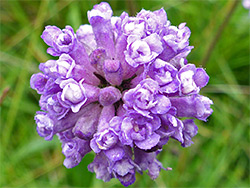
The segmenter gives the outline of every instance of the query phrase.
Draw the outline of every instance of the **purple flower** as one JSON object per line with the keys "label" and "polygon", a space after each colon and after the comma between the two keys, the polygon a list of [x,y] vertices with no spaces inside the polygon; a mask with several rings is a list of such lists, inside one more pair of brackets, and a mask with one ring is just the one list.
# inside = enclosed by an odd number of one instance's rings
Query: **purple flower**
{"label": "purple flower", "polygon": [[47,53],[53,56],[59,56],[63,53],[70,53],[74,48],[76,44],[76,37],[73,30],[71,26],[66,26],[65,29],[62,30],[55,26],[46,26],[41,37],[48,46],[50,46],[51,47],[47,49]]}
{"label": "purple flower", "polygon": [[111,19],[111,17],[113,13],[113,12],[109,4],[105,2],[102,2],[102,3],[95,5],[94,6],[92,10],[87,12],[88,16],[88,19],[91,20],[91,18],[99,16],[100,17],[107,20]]}
{"label": "purple flower", "polygon": [[104,72],[103,68],[104,64],[103,66],[105,59],[106,61],[107,55],[105,49],[101,48],[98,48],[94,50],[90,55],[90,62],[92,66],[96,68],[97,73],[104,77]]}
{"label": "purple flower", "polygon": [[147,34],[156,33],[160,33],[162,28],[165,26],[167,26],[171,23],[167,20],[167,15],[164,9],[162,8],[158,10],[153,12],[143,9],[138,13],[136,17],[144,20],[145,24],[145,29]]}
{"label": "purple flower", "polygon": [[187,64],[187,62],[188,62],[186,58],[187,56],[190,52],[193,47],[192,47],[188,46],[190,47],[184,48],[186,49],[181,51],[183,52],[181,52],[169,60],[170,65],[171,64],[178,69],[179,69],[183,66]]}
{"label": "purple flower", "polygon": [[160,59],[156,59],[152,64],[150,67],[149,76],[153,79],[158,82],[159,86],[161,87],[160,90],[162,92],[168,94],[177,92],[179,88],[179,81],[176,77],[178,70],[172,65],[171,64]]}
{"label": "purple flower", "polygon": [[53,94],[55,95],[50,95],[41,97],[40,101],[39,102],[42,110],[47,111],[49,111],[47,112],[58,119],[58,120],[62,118],[66,115],[69,110],[69,108],[64,107],[60,102],[58,98],[57,94]]}
{"label": "purple flower", "polygon": [[54,125],[54,121],[49,117],[47,113],[43,112],[37,112],[37,116],[36,114],[35,119],[37,126],[37,131],[39,135],[40,136],[45,138],[45,140],[52,140],[54,133],[53,134]]}
{"label": "purple flower", "polygon": [[65,142],[64,140],[62,143],[62,152],[65,156],[66,157],[63,163],[66,168],[72,168],[76,166],[80,163],[82,159],[87,153],[91,151],[91,150],[89,146],[89,141],[87,141],[77,138],[73,138],[75,139],[70,139],[70,140]]}
{"label": "purple flower", "polygon": [[122,96],[120,90],[114,87],[111,86],[101,89],[99,96],[99,100],[100,104],[104,106],[108,106],[113,104],[121,99]]}
{"label": "purple flower", "polygon": [[171,103],[177,110],[177,117],[191,117],[196,118],[201,120],[206,121],[208,116],[209,117],[212,113],[213,111],[210,106],[212,104],[213,104],[212,100],[204,96],[198,95],[193,95],[189,96],[176,98],[170,98]]}
{"label": "purple flower", "polygon": [[70,79],[62,81],[59,86],[63,89],[61,93],[58,93],[60,97],[61,103],[66,107],[71,107],[72,111],[75,113],[79,111],[79,110],[82,106],[98,100],[97,96],[98,98],[99,89],[93,86],[91,86],[87,84],[83,84],[83,80],[82,79],[79,83],[74,80],[70,78]]}
{"label": "purple flower", "polygon": [[82,159],[87,153],[91,151],[91,150],[89,146],[89,142],[78,138],[74,136],[73,132],[72,134],[72,129],[68,129],[68,130],[58,133],[58,137],[62,144],[62,152],[65,156],[66,157],[63,164],[67,168],[72,168],[76,166],[80,163]]}
{"label": "purple flower", "polygon": [[106,156],[101,152],[97,154],[96,155],[93,162],[88,165],[88,169],[90,172],[94,172],[96,173],[96,177],[97,179],[101,179],[105,182],[109,182],[112,177],[112,174],[110,168],[110,163]]}
{"label": "purple flower", "polygon": [[83,44],[85,48],[88,55],[95,49],[96,49],[97,44],[96,43],[95,38],[92,27],[90,25],[86,24],[85,25],[81,25],[77,31],[76,32],[77,39]]}
{"label": "purple flower", "polygon": [[30,80],[30,85],[32,89],[36,90],[38,94],[43,94],[46,88],[47,80],[48,82],[48,77],[45,75],[41,73],[36,73],[38,74],[33,74]]}
{"label": "purple flower", "polygon": [[194,143],[191,141],[192,137],[194,137],[198,132],[198,128],[195,124],[193,119],[186,119],[188,120],[183,120],[183,124],[184,126],[183,131],[183,135],[184,141],[182,145],[184,147],[188,147],[192,144]]}
{"label": "purple flower", "polygon": [[88,19],[93,29],[97,45],[97,47],[100,47],[106,49],[107,55],[112,58],[114,58],[115,54],[114,38],[112,30],[111,19],[113,12],[111,8],[108,3],[104,2],[101,3],[97,5],[95,5],[93,9],[87,13],[88,15]]}
{"label": "purple flower", "polygon": [[180,142],[182,147],[188,147],[193,143],[192,139],[197,133],[198,128],[194,123],[194,118],[206,121],[213,111],[210,106],[214,103],[208,98],[199,94],[200,90],[208,83],[209,77],[203,68],[197,68],[192,64],[188,64],[187,56],[193,47],[188,45],[191,32],[184,22],[177,27],[171,25],[163,8],[153,12],[143,9],[134,17],[129,16],[125,11],[119,16],[113,16],[113,11],[108,3],[103,2],[94,6],[87,14],[90,25],[84,24],[75,33],[70,25],[61,30],[55,26],[47,26],[41,37],[49,47],[47,51],[50,55],[59,56],[57,60],[49,60],[45,63],[41,63],[39,67],[42,73],[33,74],[30,80],[30,87],[36,90],[41,96],[39,102],[41,109],[35,116],[38,134],[46,140],[52,140],[56,134],[62,144],[62,153],[66,156],[63,163],[66,168],[73,168],[79,164],[87,153],[94,151],[95,159],[88,167],[89,171],[96,173],[96,178],[101,179],[106,182],[113,178],[118,179],[124,187],[134,183],[136,179],[136,172],[142,173],[146,170],[151,179],[156,179],[162,169],[167,170],[156,158],[170,139],[174,139]]}
{"label": "purple flower", "polygon": [[92,150],[96,153],[98,153],[102,150],[107,150],[111,148],[115,145],[116,145],[118,141],[118,137],[114,130],[111,128],[110,128],[102,131],[103,132],[96,133],[91,141],[91,146]]}
{"label": "purple flower", "polygon": [[114,85],[120,85],[122,81],[123,77],[123,71],[121,65],[121,63],[117,60],[105,60],[103,66],[103,68],[106,80],[111,84]]}
{"label": "purple flower", "polygon": [[167,170],[171,170],[171,168],[166,168],[168,169],[163,168],[163,166],[156,158],[158,152],[150,152],[150,153],[140,150],[136,148],[134,152],[135,154],[135,158],[134,162],[144,171],[148,170],[148,174],[150,177],[150,178],[154,180],[155,179],[158,177],[161,170],[162,169]]}
{"label": "purple flower", "polygon": [[125,18],[123,18],[122,22],[121,27],[123,34],[127,36],[131,35],[135,35],[143,37],[144,35],[145,37],[145,21],[141,19],[134,17],[130,17],[127,15],[126,14]]}
{"label": "purple flower", "polygon": [[135,181],[135,170],[139,170],[139,166],[138,166],[132,161],[128,155],[117,161],[113,161],[109,159],[101,152],[96,155],[96,156],[94,160],[88,167],[89,171],[97,173],[96,174],[96,178],[101,179],[106,182],[107,181],[114,177],[119,179],[120,182],[125,186],[132,185]]}
{"label": "purple flower", "polygon": [[[179,54],[187,51],[186,55],[188,55],[191,50],[194,47],[190,47],[189,44],[189,38],[191,33],[188,27],[184,26],[187,24],[185,23],[183,23],[178,26],[179,27],[171,26],[167,27],[161,34],[162,35],[163,43],[164,50],[163,51],[159,57],[160,58],[165,61],[169,61]],[[177,65],[175,66],[179,66],[181,65]],[[184,59],[186,57],[185,55]]]}
{"label": "purple flower", "polygon": [[115,161],[120,160],[124,155],[125,154],[119,142],[118,143],[119,139],[117,131],[112,128],[109,123],[111,119],[114,116],[113,111],[114,113],[114,109],[111,104],[110,106],[104,107],[101,113],[99,120],[98,128],[97,132],[93,135],[93,138],[90,143],[90,146],[95,153],[100,153],[98,152],[104,151],[105,154],[110,160]]}
{"label": "purple flower", "polygon": [[72,111],[74,112],[78,112],[81,107],[82,106],[86,103],[87,99],[86,91],[82,84],[83,80],[79,83],[72,79],[68,79],[68,80],[63,81],[60,83],[60,87],[63,89],[61,94],[60,95],[61,100],[64,105],[67,106],[71,107]]}
{"label": "purple flower", "polygon": [[93,104],[91,108],[83,115],[78,119],[72,131],[74,134],[76,136],[82,139],[88,140],[92,138],[94,133],[96,132],[100,115],[102,109],[99,104]]}
{"label": "purple flower", "polygon": [[124,107],[129,110],[133,110],[143,115],[143,116],[150,117],[150,113],[157,114],[163,114],[167,112],[170,108],[171,104],[168,98],[163,95],[159,94],[159,90],[160,88],[157,82],[151,79],[145,79],[139,83],[134,89],[131,89],[124,94],[123,99],[124,103]]}
{"label": "purple flower", "polygon": [[57,61],[55,60],[50,60],[45,63],[41,63],[39,67],[41,71],[45,74],[54,78],[60,78],[64,79],[69,78],[72,76],[72,71],[75,66],[75,61],[67,54],[62,54]]}
{"label": "purple flower", "polygon": [[204,87],[208,83],[209,77],[206,73],[204,69],[200,68],[196,68],[195,65],[191,64],[187,64],[179,70],[178,75],[178,79],[180,82],[180,95],[195,94],[199,93],[200,88]]}
{"label": "purple flower", "polygon": [[128,42],[127,49],[128,50],[124,51],[126,62],[133,67],[137,67],[141,65],[149,63],[153,60],[161,53],[163,49],[161,41],[159,35],[155,33],[152,34],[143,39],[137,36],[131,35],[128,38]]}
{"label": "purple flower", "polygon": [[161,115],[162,125],[161,129],[157,133],[163,137],[161,138],[170,137],[171,137],[177,140],[181,143],[185,142],[184,141],[183,136],[183,124],[181,120],[180,120],[170,113],[168,114]]}
{"label": "purple flower", "polygon": [[123,158],[122,160],[116,161],[113,167],[113,172],[116,178],[118,178],[121,183],[125,186],[128,186],[134,183],[136,178],[135,177],[135,166],[134,164],[130,158]]}
{"label": "purple flower", "polygon": [[47,76],[41,73],[36,73],[38,74],[33,74],[30,80],[30,82],[31,88],[36,90],[38,94],[48,95],[55,94],[60,91],[61,91],[61,89],[58,84],[56,84],[54,79]]}
{"label": "purple flower", "polygon": [[75,126],[80,117],[84,117],[84,116],[88,115],[89,111],[93,109],[96,105],[92,103],[93,104],[86,105],[85,107],[81,108],[79,112],[77,113],[70,111],[62,118],[60,119],[54,116],[54,114],[43,112],[38,111],[36,117],[35,115],[35,119],[37,126],[37,130],[38,134],[46,140],[51,140],[55,134],[60,133]]}
{"label": "purple flower", "polygon": [[161,123],[160,118],[155,115],[154,115],[152,119],[148,118],[142,116],[137,114],[133,114],[133,115],[123,118],[125,119],[121,122],[120,129],[120,139],[123,144],[132,146],[133,148],[133,143],[139,148],[145,150],[151,149],[152,148],[157,145],[160,139],[160,136],[154,132],[160,127]]}

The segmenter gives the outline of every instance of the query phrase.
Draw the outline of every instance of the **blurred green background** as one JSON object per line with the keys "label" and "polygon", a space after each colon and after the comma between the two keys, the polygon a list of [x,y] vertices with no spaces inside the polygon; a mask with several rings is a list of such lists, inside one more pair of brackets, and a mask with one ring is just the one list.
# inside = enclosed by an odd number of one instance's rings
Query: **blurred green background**
{"label": "blurred green background", "polygon": [[[173,171],[161,171],[160,176],[153,182],[146,173],[142,175],[137,174],[137,182],[130,187],[249,187],[249,159],[250,155],[249,142],[249,112],[250,108],[249,99],[249,49],[250,41],[249,37],[250,19],[248,10],[242,7],[241,1],[227,0],[217,0],[191,1],[179,0],[139,1],[130,1],[108,1],[114,11],[114,15],[119,16],[123,11],[127,11],[130,15],[134,15],[143,8],[151,10],[155,10],[164,7],[172,24],[177,25],[185,21],[192,32],[190,43],[194,48],[188,57],[189,61],[199,67],[204,67],[210,76],[210,81],[207,87],[202,89],[201,93],[211,98],[214,102],[213,108],[214,112],[207,123],[196,121],[199,128],[199,133],[194,139],[195,144],[188,148],[183,148],[175,141],[170,141],[165,147],[159,158],[165,167],[172,167]],[[94,174],[88,172],[87,166],[93,159],[94,153],[88,154],[78,166],[72,169],[66,169],[63,165],[64,156],[61,152],[61,146],[56,137],[53,141],[48,142],[38,136],[35,129],[34,114],[39,108],[38,104],[39,96],[29,85],[29,80],[32,74],[39,71],[38,66],[40,62],[44,62],[52,58],[46,52],[47,47],[40,37],[45,25],[55,25],[62,28],[70,24],[75,30],[82,24],[87,24],[87,11],[101,1],[14,1],[0,0],[1,31],[0,68],[0,99],[1,122],[0,130],[1,144],[0,163],[1,167],[0,180],[0,187],[121,187],[120,183],[114,179],[107,183],[97,180]]]}

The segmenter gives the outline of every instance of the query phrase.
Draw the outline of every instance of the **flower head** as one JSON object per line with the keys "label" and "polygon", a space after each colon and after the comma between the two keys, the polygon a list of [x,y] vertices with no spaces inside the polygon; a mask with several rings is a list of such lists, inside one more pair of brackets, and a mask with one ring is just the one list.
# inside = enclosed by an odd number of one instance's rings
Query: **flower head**
{"label": "flower head", "polygon": [[66,158],[63,163],[66,168],[72,168],[79,164],[86,154],[93,150],[95,157],[94,161],[88,165],[89,171],[96,173],[96,178],[101,179],[106,182],[113,178],[117,179],[126,187],[136,182],[136,172],[142,173],[146,170],[151,179],[156,179],[162,169],[167,170],[172,168],[165,168],[156,157],[161,152],[164,145],[171,139],[179,141],[184,148],[193,144],[192,138],[197,134],[198,129],[194,122],[194,118],[205,121],[213,113],[210,105],[214,103],[208,98],[199,94],[200,90],[207,85],[209,77],[203,68],[197,68],[192,64],[188,64],[187,57],[193,47],[189,45],[190,30],[183,22],[177,27],[171,25],[163,8],[153,12],[143,9],[134,17],[130,17],[125,11],[119,16],[113,16],[113,11],[108,3],[103,2],[94,6],[87,14],[90,25],[81,25],[75,34],[71,26],[67,26],[62,30],[55,26],[46,26],[41,37],[48,46],[47,52],[53,56],[59,56],[57,60],[49,60],[45,63],[41,63],[39,67],[42,72],[32,75],[30,82],[31,88],[36,90],[41,96],[39,103],[41,110],[37,112],[35,118],[38,134],[46,140],[51,140],[56,134],[62,144],[62,152]]}

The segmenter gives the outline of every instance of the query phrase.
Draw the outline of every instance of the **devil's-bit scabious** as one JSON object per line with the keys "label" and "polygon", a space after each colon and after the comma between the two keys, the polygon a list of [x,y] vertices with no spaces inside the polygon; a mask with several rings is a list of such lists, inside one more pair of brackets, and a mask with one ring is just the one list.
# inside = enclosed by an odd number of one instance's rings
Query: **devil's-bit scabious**
{"label": "devil's-bit scabious", "polygon": [[47,52],[53,56],[58,56],[58,60],[49,60],[39,66],[42,73],[35,74],[31,77],[30,86],[42,95],[39,102],[41,109],[35,116],[38,134],[46,140],[51,140],[56,134],[62,143],[62,152],[65,156],[64,164],[68,169],[78,165],[87,153],[93,151],[96,159],[88,166],[89,171],[96,173],[96,177],[108,182],[111,178],[117,178],[125,187],[135,182],[136,172],[142,173],[147,170],[149,176],[153,179],[157,178],[161,169],[168,170],[172,168],[164,168],[156,158],[169,139],[176,139],[184,148],[193,144],[192,139],[197,133],[198,129],[194,122],[195,118],[205,122],[212,112],[210,106],[213,102],[208,98],[199,94],[201,88],[207,85],[209,77],[203,68],[197,68],[192,64],[188,64],[186,58],[193,47],[189,45],[190,30],[184,22],[177,27],[171,25],[163,8],[153,12],[142,9],[135,17],[130,17],[125,11],[118,17],[114,16],[111,8],[108,3],[104,2],[94,6],[87,14],[90,25],[81,25],[75,34],[71,26],[67,26],[62,30],[55,26],[47,26],[41,37],[48,46]]}

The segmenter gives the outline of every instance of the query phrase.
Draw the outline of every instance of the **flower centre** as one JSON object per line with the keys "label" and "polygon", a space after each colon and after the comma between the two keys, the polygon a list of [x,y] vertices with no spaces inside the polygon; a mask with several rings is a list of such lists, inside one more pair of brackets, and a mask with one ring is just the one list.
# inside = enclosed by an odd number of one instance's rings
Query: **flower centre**
{"label": "flower centre", "polygon": [[61,43],[63,45],[69,45],[72,41],[71,37],[67,34],[63,33],[61,33],[58,37],[59,43]]}

